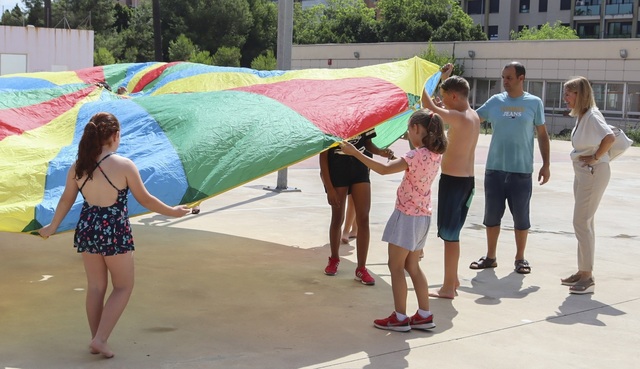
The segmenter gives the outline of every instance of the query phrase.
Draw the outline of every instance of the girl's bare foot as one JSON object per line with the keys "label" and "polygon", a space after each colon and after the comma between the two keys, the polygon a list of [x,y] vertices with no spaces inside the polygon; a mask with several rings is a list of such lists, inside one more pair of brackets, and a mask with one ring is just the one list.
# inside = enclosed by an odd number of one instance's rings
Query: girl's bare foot
{"label": "girl's bare foot", "polygon": [[349,243],[349,233],[345,231],[345,232],[342,233],[341,239],[341,243],[345,244]]}
{"label": "girl's bare foot", "polygon": [[102,342],[97,340],[98,339],[94,339],[90,344],[90,351],[92,354],[96,354],[100,353],[101,354],[106,358],[110,358],[114,357],[114,354],[109,347],[106,342]]}
{"label": "girl's bare foot", "polygon": [[429,292],[429,296],[432,297],[447,299],[454,299],[454,298],[457,294],[457,293],[454,289],[453,293],[450,293],[450,291],[445,291],[444,292],[442,288],[438,290],[434,290],[433,292]]}
{"label": "girl's bare foot", "polygon": [[458,281],[456,284],[456,288],[452,290],[447,288],[445,288],[445,286],[441,287],[439,290],[435,290],[431,292],[429,292],[429,296],[439,298],[449,299],[453,299],[458,295],[457,292],[457,288],[459,288],[460,284]]}

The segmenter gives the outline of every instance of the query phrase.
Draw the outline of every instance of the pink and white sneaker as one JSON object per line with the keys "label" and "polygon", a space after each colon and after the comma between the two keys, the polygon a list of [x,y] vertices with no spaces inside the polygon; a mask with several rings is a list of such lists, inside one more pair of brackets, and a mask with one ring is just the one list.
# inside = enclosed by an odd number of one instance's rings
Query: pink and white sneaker
{"label": "pink and white sneaker", "polygon": [[334,276],[336,275],[338,271],[338,267],[340,262],[340,258],[333,258],[329,257],[329,260],[327,265],[324,271],[325,274],[329,276]]}
{"label": "pink and white sneaker", "polygon": [[355,280],[360,281],[362,284],[367,285],[375,285],[375,280],[369,273],[365,267],[360,267],[362,268],[357,268],[355,272]]}

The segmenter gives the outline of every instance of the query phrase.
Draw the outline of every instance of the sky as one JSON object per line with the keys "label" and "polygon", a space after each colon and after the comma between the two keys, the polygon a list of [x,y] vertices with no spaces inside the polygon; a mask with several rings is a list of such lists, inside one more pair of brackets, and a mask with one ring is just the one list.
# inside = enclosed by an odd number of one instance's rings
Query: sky
{"label": "sky", "polygon": [[0,0],[0,11],[9,10],[13,9],[14,8],[16,4],[19,4],[22,8],[23,6],[23,5],[21,1],[17,0]]}

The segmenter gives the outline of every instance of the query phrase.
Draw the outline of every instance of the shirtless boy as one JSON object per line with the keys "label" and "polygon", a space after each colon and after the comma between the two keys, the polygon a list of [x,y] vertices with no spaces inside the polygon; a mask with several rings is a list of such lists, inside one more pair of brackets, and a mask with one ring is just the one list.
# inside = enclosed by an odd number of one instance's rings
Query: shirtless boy
{"label": "shirtless boy", "polygon": [[460,252],[459,235],[465,221],[474,192],[474,155],[480,129],[480,119],[478,115],[468,104],[469,84],[464,78],[457,76],[450,76],[454,67],[450,63],[441,68],[442,75],[440,89],[443,107],[438,106],[423,91],[422,102],[423,106],[440,115],[448,126],[448,136],[449,144],[443,156],[441,167],[441,176],[439,182],[437,219],[438,235],[444,242],[444,280],[440,289],[429,293],[432,297],[453,299],[460,284],[458,277],[458,264]]}

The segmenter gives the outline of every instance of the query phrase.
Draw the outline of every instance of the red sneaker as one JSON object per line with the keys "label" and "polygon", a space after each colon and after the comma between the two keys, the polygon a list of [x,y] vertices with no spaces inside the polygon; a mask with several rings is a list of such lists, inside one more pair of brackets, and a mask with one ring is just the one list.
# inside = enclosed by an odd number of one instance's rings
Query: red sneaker
{"label": "red sneaker", "polygon": [[377,328],[387,330],[403,332],[407,332],[411,330],[410,322],[410,318],[406,317],[403,321],[399,321],[394,310],[388,318],[374,320],[374,326]]}
{"label": "red sneaker", "polygon": [[338,267],[340,262],[340,258],[333,258],[329,257],[328,265],[326,267],[324,271],[325,274],[330,276],[334,276],[336,275],[338,271]]}
{"label": "red sneaker", "polygon": [[363,268],[357,268],[355,272],[355,280],[360,281],[362,284],[367,285],[375,285],[375,278],[371,277],[369,273],[365,267],[361,267]]}
{"label": "red sneaker", "polygon": [[412,329],[416,329],[427,330],[435,328],[436,326],[433,322],[433,314],[432,314],[426,318],[423,318],[417,311],[416,314],[410,318],[410,326]]}

